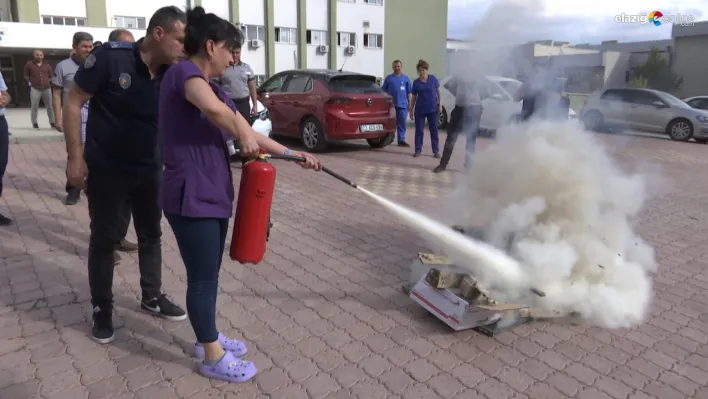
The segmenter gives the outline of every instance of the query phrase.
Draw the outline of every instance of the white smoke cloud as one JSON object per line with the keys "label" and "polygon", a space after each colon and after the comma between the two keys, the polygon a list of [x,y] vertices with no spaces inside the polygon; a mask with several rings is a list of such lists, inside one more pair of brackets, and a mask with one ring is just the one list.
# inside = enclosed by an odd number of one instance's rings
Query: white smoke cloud
{"label": "white smoke cloud", "polygon": [[[653,248],[635,233],[633,222],[647,198],[645,179],[641,175],[622,172],[593,134],[583,130],[575,121],[562,122],[538,122],[501,129],[494,143],[475,154],[472,169],[460,182],[448,208],[457,225],[484,227],[486,241],[509,252],[522,266],[525,282],[501,288],[497,282],[489,280],[484,282],[495,287],[494,294],[503,301],[528,303],[535,307],[567,313],[576,312],[588,323],[607,328],[629,327],[644,322],[652,294],[651,274],[657,267]],[[531,287],[544,291],[547,295],[542,298],[528,294]],[[452,250],[453,260],[464,263]]]}

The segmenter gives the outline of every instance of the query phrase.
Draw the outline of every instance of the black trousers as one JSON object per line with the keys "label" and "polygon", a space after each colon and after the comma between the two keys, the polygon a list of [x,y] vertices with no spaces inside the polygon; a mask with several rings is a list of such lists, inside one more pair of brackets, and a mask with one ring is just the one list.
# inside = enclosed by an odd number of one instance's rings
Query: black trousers
{"label": "black trousers", "polygon": [[463,107],[457,106],[452,110],[447,130],[447,136],[445,142],[440,165],[447,166],[451,158],[458,136],[463,133],[466,138],[466,159],[465,163],[468,164],[471,156],[475,149],[476,140],[479,133],[482,110],[482,105],[472,105],[474,106]]}
{"label": "black trousers", "polygon": [[251,97],[246,97],[239,99],[232,99],[235,105],[238,112],[250,123],[251,119],[251,106],[249,101]]}
{"label": "black trousers", "polygon": [[0,197],[2,196],[3,186],[3,179],[9,160],[9,131],[7,121],[4,115],[0,115]]}
{"label": "black trousers", "polygon": [[158,199],[161,176],[161,172],[143,173],[126,173],[104,170],[89,170],[86,185],[88,194],[89,212],[91,220],[88,263],[90,288],[93,306],[104,308],[112,307],[113,299],[112,289],[114,268],[113,253],[116,243],[122,238],[124,223],[125,204],[128,200],[132,206],[133,221],[138,241],[138,248],[140,283],[143,299],[153,299],[161,294],[161,224],[162,212],[158,204]]}

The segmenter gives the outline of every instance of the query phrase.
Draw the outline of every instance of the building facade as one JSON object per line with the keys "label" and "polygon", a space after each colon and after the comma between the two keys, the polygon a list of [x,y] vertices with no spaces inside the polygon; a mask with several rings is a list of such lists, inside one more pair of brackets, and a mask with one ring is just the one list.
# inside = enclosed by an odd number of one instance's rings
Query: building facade
{"label": "building facade", "polygon": [[0,0],[0,69],[16,99],[22,104],[28,103],[28,94],[23,85],[22,68],[35,48],[44,49],[46,60],[53,64],[68,55],[73,33],[79,30],[90,32],[97,40],[105,41],[111,30],[119,27],[131,30],[137,39],[144,36],[147,24],[154,11],[163,6],[176,5],[184,8],[199,5],[242,28],[246,38],[242,51],[242,58],[252,66],[260,83],[279,71],[296,68],[318,68],[341,69],[373,75],[381,79],[389,73],[392,60],[399,59],[403,61],[406,74],[415,75],[414,67],[419,58],[426,59],[431,65],[431,72],[443,75],[445,70],[445,46],[447,30],[447,2],[416,2],[401,0],[111,0]]}

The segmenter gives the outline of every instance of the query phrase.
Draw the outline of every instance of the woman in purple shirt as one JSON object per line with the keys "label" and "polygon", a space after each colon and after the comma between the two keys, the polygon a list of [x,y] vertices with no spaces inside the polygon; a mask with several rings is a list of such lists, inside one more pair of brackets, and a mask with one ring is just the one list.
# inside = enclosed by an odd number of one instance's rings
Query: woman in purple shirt
{"label": "woman in purple shirt", "polygon": [[218,332],[216,325],[216,303],[218,276],[224,251],[229,219],[232,214],[234,190],[226,138],[233,138],[238,142],[243,155],[256,156],[260,147],[271,153],[301,156],[307,160],[301,166],[311,169],[320,170],[319,162],[309,154],[294,152],[262,135],[255,133],[244,118],[236,111],[233,103],[217,85],[210,83],[210,79],[221,75],[228,66],[234,62],[232,50],[242,45],[243,33],[231,24],[213,14],[206,14],[201,6],[189,11],[184,46],[187,59],[171,67],[165,74],[161,83],[159,113],[159,130],[161,135],[164,168],[161,197],[161,206],[174,232],[187,273],[187,311],[198,342],[194,345],[194,356],[203,359],[198,368],[203,376],[233,382],[245,382],[253,377],[257,370],[252,362],[239,360],[248,350],[243,342],[227,338]]}
{"label": "woman in purple shirt", "polygon": [[439,114],[442,110],[440,86],[439,82],[435,76],[428,73],[429,65],[425,60],[419,60],[417,67],[419,77],[412,83],[412,100],[409,106],[409,117],[415,121],[415,151],[414,156],[417,157],[421,155],[424,136],[424,129],[426,118],[428,123],[433,153],[435,158],[440,158],[439,144],[438,121]]}

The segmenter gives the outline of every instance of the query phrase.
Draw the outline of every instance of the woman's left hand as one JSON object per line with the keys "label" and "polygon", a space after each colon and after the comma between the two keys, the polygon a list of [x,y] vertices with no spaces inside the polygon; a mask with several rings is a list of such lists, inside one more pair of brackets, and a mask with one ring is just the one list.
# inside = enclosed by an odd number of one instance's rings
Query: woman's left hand
{"label": "woman's left hand", "polygon": [[299,165],[306,169],[311,169],[317,171],[321,171],[321,166],[319,160],[312,155],[308,153],[304,152],[299,152],[293,155],[300,157],[305,158],[305,162],[298,162]]}

